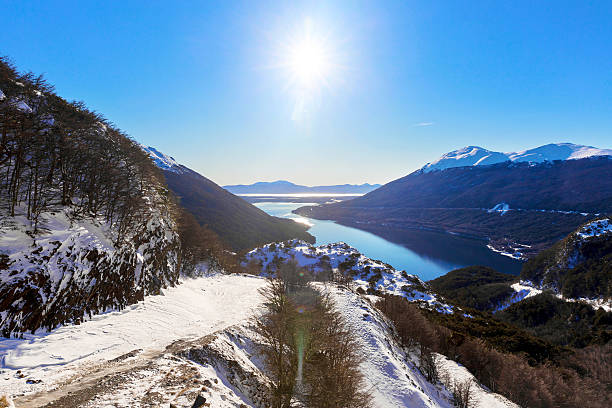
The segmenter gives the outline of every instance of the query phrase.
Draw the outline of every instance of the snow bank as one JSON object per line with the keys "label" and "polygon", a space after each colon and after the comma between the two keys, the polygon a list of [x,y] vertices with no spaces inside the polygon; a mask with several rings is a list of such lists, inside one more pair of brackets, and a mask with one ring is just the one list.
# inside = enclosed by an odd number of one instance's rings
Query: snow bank
{"label": "snow bank", "polygon": [[[111,359],[136,349],[162,349],[178,338],[196,338],[220,330],[244,320],[262,302],[258,291],[265,283],[264,279],[242,275],[216,275],[209,277],[183,280],[180,285],[166,290],[164,295],[152,296],[119,312],[114,312],[97,315],[90,320],[79,325],[65,326],[54,330],[47,334],[26,335],[24,339],[14,339],[0,338],[0,365],[2,372],[0,379],[0,396],[4,393],[15,394],[46,389],[58,380],[78,371],[80,367],[99,361]],[[27,384],[33,381],[44,380],[37,384]]]}

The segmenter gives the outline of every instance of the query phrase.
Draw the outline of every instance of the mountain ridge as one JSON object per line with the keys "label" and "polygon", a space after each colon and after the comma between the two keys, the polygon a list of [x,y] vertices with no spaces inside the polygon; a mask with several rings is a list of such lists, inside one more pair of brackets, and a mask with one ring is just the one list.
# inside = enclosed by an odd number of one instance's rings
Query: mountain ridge
{"label": "mountain ridge", "polygon": [[612,160],[602,155],[582,159],[546,162],[537,164],[524,162],[506,162],[483,166],[455,167],[441,171],[415,172],[393,181],[366,195],[342,202],[297,208],[294,213],[313,218],[331,220],[379,234],[383,236],[391,230],[425,229],[469,235],[488,241],[494,249],[524,258],[548,247],[600,213],[612,213]]}
{"label": "mountain ridge", "polygon": [[271,182],[258,182],[251,184],[227,185],[222,187],[235,194],[298,194],[302,193],[319,194],[365,194],[381,186],[380,184],[374,184],[364,183],[359,185],[355,184],[328,185],[320,186],[308,186],[300,185],[284,180],[279,180]]}
{"label": "mountain ridge", "polygon": [[314,237],[307,232],[307,227],[292,220],[271,216],[239,197],[224,189],[209,179],[181,164],[171,157],[152,147],[141,145],[139,146],[147,153],[164,175],[169,188],[179,199],[182,206],[193,215],[198,223],[214,231],[221,239],[225,243],[235,251],[239,251],[252,248],[270,242],[283,241],[294,238],[302,239],[314,243]]}
{"label": "mountain ridge", "polygon": [[428,172],[448,169],[448,168],[491,165],[506,162],[519,162],[538,163],[551,162],[557,160],[572,160],[598,156],[612,156],[612,149],[602,149],[591,146],[579,145],[571,143],[552,143],[517,152],[508,152],[508,153],[492,151],[478,146],[468,146],[446,153],[436,160],[425,165],[417,171]]}

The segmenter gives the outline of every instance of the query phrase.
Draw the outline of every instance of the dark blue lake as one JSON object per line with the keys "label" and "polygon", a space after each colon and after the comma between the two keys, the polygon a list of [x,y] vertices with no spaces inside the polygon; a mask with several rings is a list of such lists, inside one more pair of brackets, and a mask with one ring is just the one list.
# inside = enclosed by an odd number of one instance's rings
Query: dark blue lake
{"label": "dark blue lake", "polygon": [[316,237],[317,245],[342,241],[355,248],[368,257],[384,261],[396,268],[418,276],[424,280],[430,280],[442,275],[451,270],[470,265],[483,265],[492,267],[501,272],[515,274],[520,272],[522,262],[493,252],[486,247],[486,242],[444,233],[416,230],[398,232],[382,237],[366,231],[341,225],[331,221],[316,220],[293,214],[292,210],[305,205],[313,205],[311,203],[273,202],[260,202],[253,204],[271,215],[292,219],[310,225],[309,232]]}

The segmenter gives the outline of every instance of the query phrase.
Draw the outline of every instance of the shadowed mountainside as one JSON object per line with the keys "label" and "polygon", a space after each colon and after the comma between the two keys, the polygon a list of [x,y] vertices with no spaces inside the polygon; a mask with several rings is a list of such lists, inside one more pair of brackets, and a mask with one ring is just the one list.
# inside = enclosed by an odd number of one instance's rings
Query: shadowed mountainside
{"label": "shadowed mountainside", "polygon": [[548,162],[535,165],[531,163],[504,163],[478,167],[459,167],[433,172],[418,171],[389,183],[362,197],[338,203],[298,208],[295,212],[301,215],[319,219],[328,219],[374,232],[378,229],[392,230],[427,229],[452,232],[482,238],[489,239],[494,247],[521,256],[531,255],[559,240],[599,213],[612,213],[612,160],[607,156],[584,159]]}

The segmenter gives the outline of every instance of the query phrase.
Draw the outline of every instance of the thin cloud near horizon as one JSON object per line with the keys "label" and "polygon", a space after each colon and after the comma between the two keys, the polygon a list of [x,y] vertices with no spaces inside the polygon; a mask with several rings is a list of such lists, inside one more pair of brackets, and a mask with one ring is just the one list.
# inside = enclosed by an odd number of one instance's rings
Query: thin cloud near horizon
{"label": "thin cloud near horizon", "polygon": [[420,123],[416,123],[412,126],[417,127],[423,127],[430,126],[434,125],[435,122],[418,122]]}

